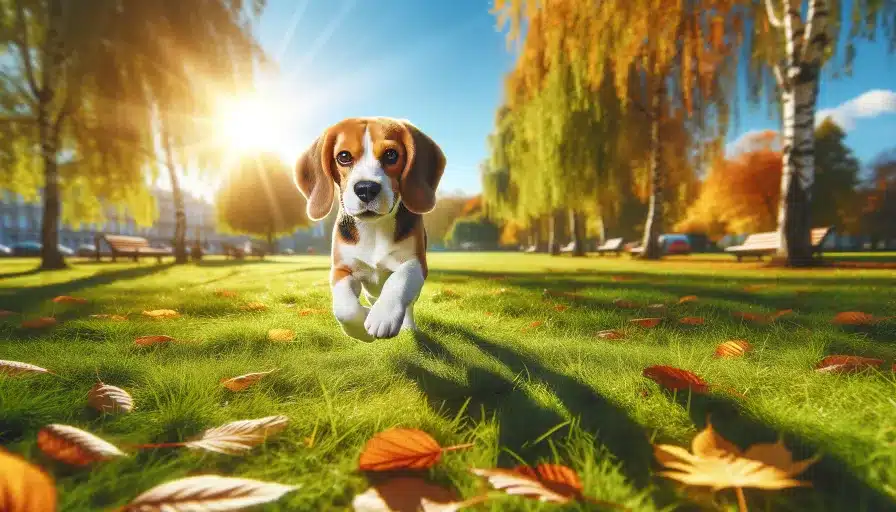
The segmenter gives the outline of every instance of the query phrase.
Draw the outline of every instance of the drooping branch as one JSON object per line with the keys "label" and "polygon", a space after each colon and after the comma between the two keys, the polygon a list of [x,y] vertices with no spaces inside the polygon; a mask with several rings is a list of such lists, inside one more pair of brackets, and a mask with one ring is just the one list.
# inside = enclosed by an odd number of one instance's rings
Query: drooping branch
{"label": "drooping branch", "polygon": [[36,99],[40,96],[41,90],[38,86],[34,72],[30,54],[28,30],[25,18],[25,12],[23,4],[21,0],[15,0],[16,10],[16,41],[25,71],[26,78],[32,90],[31,91]]}
{"label": "drooping branch", "polygon": [[782,24],[781,20],[777,15],[775,11],[774,0],[764,0],[764,2],[769,22],[773,27],[777,28],[781,28]]}

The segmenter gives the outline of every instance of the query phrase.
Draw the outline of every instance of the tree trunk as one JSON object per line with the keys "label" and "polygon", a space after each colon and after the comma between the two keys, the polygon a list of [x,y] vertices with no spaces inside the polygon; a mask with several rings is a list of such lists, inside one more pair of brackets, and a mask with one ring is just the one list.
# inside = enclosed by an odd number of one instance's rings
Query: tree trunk
{"label": "tree trunk", "polygon": [[645,225],[642,243],[643,251],[640,258],[654,260],[662,258],[662,251],[658,238],[662,231],[664,183],[665,173],[661,156],[662,144],[660,125],[664,113],[663,102],[666,93],[663,73],[657,78],[658,84],[651,101],[652,120],[650,130],[650,144],[652,155],[650,172],[651,190],[647,219]]}
{"label": "tree trunk", "polygon": [[559,240],[562,217],[562,211],[558,209],[551,213],[549,231],[549,246],[548,250],[551,255],[560,255],[560,240]]}
{"label": "tree trunk", "polygon": [[188,257],[186,247],[186,235],[187,229],[185,207],[183,194],[179,184],[179,179],[175,165],[170,142],[170,138],[165,128],[163,126],[162,137],[163,149],[165,153],[166,165],[169,172],[169,177],[172,189],[172,197],[174,205],[175,215],[174,251],[175,263],[180,264],[184,264],[188,262]]}
{"label": "tree trunk", "polygon": [[41,104],[38,108],[38,126],[44,172],[43,210],[41,230],[41,270],[63,269],[67,267],[63,257],[59,250],[59,223],[61,212],[59,192],[59,178],[57,156],[57,133],[49,121],[45,105]]}
{"label": "tree trunk", "polygon": [[570,229],[572,237],[573,247],[572,256],[585,256],[585,234],[584,217],[581,213],[570,209],[569,216]]}
{"label": "tree trunk", "polygon": [[532,223],[533,243],[535,247],[535,251],[538,252],[541,247],[541,218],[536,218]]}
{"label": "tree trunk", "polygon": [[267,239],[268,253],[272,255],[275,254],[274,245],[274,237],[272,231],[269,230],[267,234]]}

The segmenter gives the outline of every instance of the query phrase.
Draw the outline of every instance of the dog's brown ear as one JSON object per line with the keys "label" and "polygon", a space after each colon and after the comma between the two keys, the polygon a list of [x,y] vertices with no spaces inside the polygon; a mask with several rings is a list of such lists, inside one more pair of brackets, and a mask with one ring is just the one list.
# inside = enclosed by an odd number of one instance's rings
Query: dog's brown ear
{"label": "dog's brown ear", "polygon": [[307,201],[307,214],[310,219],[316,221],[326,217],[332,208],[334,196],[334,181],[332,175],[332,138],[325,132],[299,157],[296,167],[295,176],[295,183]]}
{"label": "dog's brown ear", "polygon": [[407,163],[399,181],[399,185],[402,202],[412,213],[423,214],[428,213],[434,208],[436,201],[436,190],[446,165],[446,159],[440,147],[430,138],[409,122],[402,119],[401,123],[405,129],[404,143],[407,153]]}

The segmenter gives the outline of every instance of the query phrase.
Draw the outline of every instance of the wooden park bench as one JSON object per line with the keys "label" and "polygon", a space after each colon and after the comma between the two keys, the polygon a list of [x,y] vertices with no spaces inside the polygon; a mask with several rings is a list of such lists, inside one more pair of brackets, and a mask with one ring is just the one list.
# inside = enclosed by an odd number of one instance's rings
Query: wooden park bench
{"label": "wooden park bench", "polygon": [[560,248],[560,252],[563,253],[570,253],[574,251],[575,246],[575,242],[573,241],[568,244]]}
{"label": "wooden park bench", "polygon": [[101,255],[100,244],[103,240],[109,246],[112,260],[114,263],[119,255],[133,258],[134,261],[138,261],[140,256],[151,256],[156,258],[158,262],[161,262],[163,256],[171,256],[173,252],[169,249],[165,249],[150,247],[148,240],[144,238],[131,236],[104,234],[96,235],[95,244],[96,248],[95,257],[96,261],[101,261]]}
{"label": "wooden park bench", "polygon": [[605,253],[613,253],[617,256],[619,256],[623,249],[624,238],[612,238],[614,239],[609,239],[599,246],[595,250],[599,255],[603,255]]}
{"label": "wooden park bench", "polygon": [[228,243],[223,243],[222,248],[224,251],[227,259],[231,259],[231,257],[237,260],[241,260],[248,256],[255,256],[262,260],[265,255],[265,251],[253,245],[248,253],[241,247]]}
{"label": "wooden park bench", "polygon": [[537,252],[537,247],[536,245],[532,245],[524,250],[523,252],[526,253],[533,253]]}
{"label": "wooden park bench", "polygon": [[[739,263],[746,256],[754,256],[761,260],[763,256],[773,254],[779,249],[779,236],[777,232],[754,233],[747,237],[742,244],[726,248],[725,252],[734,255]],[[826,239],[833,231],[833,227],[823,227],[811,229],[811,242],[813,255],[817,254],[820,258],[822,254],[822,247]]]}

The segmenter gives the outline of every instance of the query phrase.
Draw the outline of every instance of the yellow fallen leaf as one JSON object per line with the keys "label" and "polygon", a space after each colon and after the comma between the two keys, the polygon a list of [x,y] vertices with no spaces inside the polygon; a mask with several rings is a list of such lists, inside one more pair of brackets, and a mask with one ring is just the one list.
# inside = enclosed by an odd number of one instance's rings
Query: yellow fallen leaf
{"label": "yellow fallen leaf", "polygon": [[696,295],[688,295],[680,298],[678,302],[679,304],[683,304],[696,301],[699,299]]}
{"label": "yellow fallen leaf", "polygon": [[52,478],[40,468],[30,463],[21,457],[0,448],[0,479],[0,509],[4,512],[54,512],[57,508],[57,493]]}
{"label": "yellow fallen leaf", "polygon": [[277,370],[273,369],[268,371],[251,373],[227,379],[221,379],[220,383],[226,388],[235,392],[244,390],[261,379],[265,376]]}
{"label": "yellow fallen leaf", "polygon": [[293,341],[295,336],[294,331],[287,329],[281,329],[270,329],[268,332],[268,339],[272,341]]}
{"label": "yellow fallen leaf", "polygon": [[154,319],[159,319],[176,318],[180,316],[178,312],[174,310],[170,309],[158,309],[156,310],[149,310],[141,312],[143,315]]}
{"label": "yellow fallen leaf", "polygon": [[63,295],[55,297],[52,301],[55,303],[66,303],[83,304],[87,302],[87,299],[81,298],[72,297],[72,296]]}

